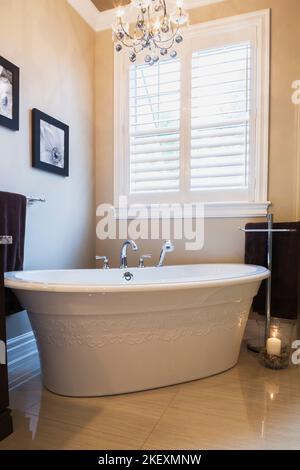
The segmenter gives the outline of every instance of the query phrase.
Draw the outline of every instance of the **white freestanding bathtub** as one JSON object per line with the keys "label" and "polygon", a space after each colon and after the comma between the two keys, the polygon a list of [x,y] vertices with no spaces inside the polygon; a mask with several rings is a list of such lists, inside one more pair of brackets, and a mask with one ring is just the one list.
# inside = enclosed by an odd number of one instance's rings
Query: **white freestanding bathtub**
{"label": "white freestanding bathtub", "polygon": [[237,362],[245,327],[252,301],[263,279],[268,277],[269,273],[264,267],[245,265],[214,264],[202,265],[175,266],[159,268],[137,268],[100,270],[30,271],[7,273],[5,277],[5,286],[13,289],[21,303],[28,312],[40,353],[44,385],[53,392],[69,396],[95,396],[124,393],[160,387],[201,378],[222,372],[234,366]]}

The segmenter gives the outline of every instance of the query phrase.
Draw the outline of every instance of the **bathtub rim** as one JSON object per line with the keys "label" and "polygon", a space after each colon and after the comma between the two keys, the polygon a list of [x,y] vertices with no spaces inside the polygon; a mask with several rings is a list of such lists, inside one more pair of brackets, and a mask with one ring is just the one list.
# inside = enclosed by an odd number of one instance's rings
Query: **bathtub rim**
{"label": "bathtub rim", "polygon": [[[95,293],[142,292],[180,290],[238,285],[267,279],[270,275],[270,271],[266,268],[262,266],[239,263],[206,263],[204,264],[166,266],[161,268],[157,268],[158,270],[178,267],[183,268],[191,266],[244,266],[257,268],[259,272],[232,277],[223,278],[214,280],[203,280],[184,282],[181,281],[177,282],[153,283],[143,284],[114,284],[108,285],[86,284],[50,283],[18,279],[13,276],[19,275],[23,272],[38,273],[47,271],[54,272],[85,271],[84,269],[57,269],[35,270],[29,270],[8,272],[4,274],[5,287],[18,291],[44,292],[63,293]],[[124,272],[139,269],[134,267],[125,269],[111,269],[111,271],[120,271]],[[87,269],[86,271],[96,271],[98,269]],[[142,269],[154,269],[152,267]]]}

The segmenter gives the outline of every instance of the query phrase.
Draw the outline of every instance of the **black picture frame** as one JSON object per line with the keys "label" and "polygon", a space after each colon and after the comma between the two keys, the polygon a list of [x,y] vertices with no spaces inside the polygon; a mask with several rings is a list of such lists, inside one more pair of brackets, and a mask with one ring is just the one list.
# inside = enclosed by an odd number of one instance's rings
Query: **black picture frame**
{"label": "black picture frame", "polygon": [[[69,126],[47,114],[37,109],[32,109],[32,167],[66,177],[69,177]],[[46,142],[45,130],[48,129],[49,139],[52,139],[52,142]],[[64,132],[63,140],[61,134],[56,131],[60,130]],[[55,144],[55,134],[57,135],[58,140]],[[53,163],[51,162],[51,158],[53,159]],[[41,125],[44,128],[41,130]]]}
{"label": "black picture frame", "polygon": [[[0,109],[0,125],[10,129],[14,131],[19,131],[19,106],[20,84],[20,72],[19,67],[10,62],[6,59],[0,55],[0,66],[6,71],[8,71],[11,76],[12,98],[12,116],[11,118],[2,114]],[[1,81],[1,75],[0,78]]]}

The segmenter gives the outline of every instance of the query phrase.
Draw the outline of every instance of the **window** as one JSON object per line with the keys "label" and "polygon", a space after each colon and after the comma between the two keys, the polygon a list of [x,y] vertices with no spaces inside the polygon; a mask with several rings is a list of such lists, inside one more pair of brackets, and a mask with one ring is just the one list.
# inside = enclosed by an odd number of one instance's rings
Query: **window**
{"label": "window", "polygon": [[184,31],[184,43],[178,50],[178,58],[162,60],[152,67],[139,61],[131,65],[126,54],[116,56],[115,65],[115,200],[116,207],[120,196],[127,196],[129,204],[140,203],[149,204],[205,202],[207,216],[256,216],[265,214],[268,206],[267,197],[269,81],[269,10],[258,12],[194,26]]}
{"label": "window", "polygon": [[159,62],[156,66],[142,65],[133,65],[130,72],[129,127],[130,145],[129,149],[130,169],[129,173],[130,183],[129,194],[140,194],[173,191],[179,192],[180,188],[180,123],[181,103],[180,88],[181,84],[180,61],[171,59]]}
{"label": "window", "polygon": [[251,47],[250,42],[228,45],[223,47],[194,52],[192,56],[191,117],[191,149],[190,156],[191,160],[190,183],[191,190],[215,190],[219,192],[230,190],[247,190],[249,183],[249,129],[251,85]]}

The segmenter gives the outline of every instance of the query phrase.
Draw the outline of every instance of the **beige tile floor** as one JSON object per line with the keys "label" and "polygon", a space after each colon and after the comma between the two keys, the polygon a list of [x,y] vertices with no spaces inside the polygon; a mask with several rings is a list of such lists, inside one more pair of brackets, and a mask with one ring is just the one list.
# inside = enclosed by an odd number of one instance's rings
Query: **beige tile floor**
{"label": "beige tile floor", "polygon": [[0,449],[165,449],[300,449],[300,367],[291,366],[288,370],[274,371],[266,369],[259,364],[257,356],[249,352],[243,347],[239,363],[236,367],[225,373],[209,378],[189,383],[161,389],[114,397],[86,398],[69,398],[57,396],[42,388],[40,377],[36,377],[11,392],[10,396],[14,422],[14,434],[0,443]]}

